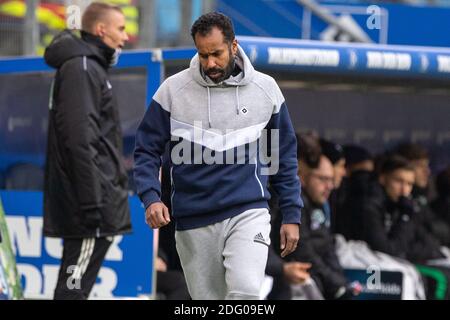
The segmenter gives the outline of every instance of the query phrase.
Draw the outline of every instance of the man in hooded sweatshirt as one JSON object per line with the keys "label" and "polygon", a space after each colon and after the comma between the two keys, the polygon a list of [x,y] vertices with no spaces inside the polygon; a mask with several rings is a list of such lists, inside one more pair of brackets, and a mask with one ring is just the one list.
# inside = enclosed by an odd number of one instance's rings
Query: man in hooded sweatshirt
{"label": "man in hooded sweatshirt", "polygon": [[120,8],[102,3],[92,3],[86,10],[82,18],[82,31],[78,32],[66,30],[56,36],[45,52],[45,62],[57,70],[52,87],[49,108],[49,123],[45,178],[44,205],[44,236],[64,238],[63,253],[54,299],[87,299],[94,284],[108,249],[113,241],[113,236],[131,232],[131,224],[128,204],[127,183],[127,175],[121,160],[122,154],[122,137],[118,113],[118,107],[112,91],[112,86],[108,79],[108,69],[117,62],[120,51],[128,39],[125,29],[125,18]]}
{"label": "man in hooded sweatshirt", "polygon": [[137,131],[134,175],[138,193],[146,209],[146,221],[153,228],[161,228],[172,221],[168,209],[161,201],[161,187],[158,177],[165,146],[170,143],[172,194],[171,214],[176,224],[176,245],[191,297],[195,299],[258,299],[264,276],[270,241],[270,218],[267,201],[271,196],[267,189],[268,181],[278,194],[283,221],[280,232],[281,255],[285,256],[295,250],[299,237],[300,210],[302,206],[299,180],[297,176],[296,138],[282,93],[274,79],[255,70],[247,56],[237,42],[230,19],[222,14],[214,12],[203,15],[193,24],[191,32],[197,51],[189,68],[165,80],[156,93]]}

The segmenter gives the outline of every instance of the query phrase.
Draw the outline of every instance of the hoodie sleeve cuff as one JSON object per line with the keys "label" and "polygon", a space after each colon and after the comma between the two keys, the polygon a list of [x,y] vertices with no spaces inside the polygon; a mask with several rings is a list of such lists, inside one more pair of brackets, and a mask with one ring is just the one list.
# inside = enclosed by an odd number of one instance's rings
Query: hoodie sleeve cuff
{"label": "hoodie sleeve cuff", "polygon": [[161,200],[159,196],[156,191],[152,190],[151,190],[149,191],[148,191],[142,195],[141,200],[146,210],[151,204],[152,204],[156,202],[160,202]]}
{"label": "hoodie sleeve cuff", "polygon": [[289,207],[282,210],[281,211],[283,216],[282,223],[283,224],[301,224],[301,212],[299,208],[295,207]]}

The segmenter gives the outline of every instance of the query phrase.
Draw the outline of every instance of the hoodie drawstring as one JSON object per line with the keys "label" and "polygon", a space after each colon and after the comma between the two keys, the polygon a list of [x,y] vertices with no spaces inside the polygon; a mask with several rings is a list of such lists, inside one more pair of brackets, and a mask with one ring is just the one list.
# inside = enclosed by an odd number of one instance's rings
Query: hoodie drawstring
{"label": "hoodie drawstring", "polygon": [[211,125],[211,100],[210,89],[208,85],[207,87],[208,99],[208,116],[209,128],[213,127]]}
{"label": "hoodie drawstring", "polygon": [[239,108],[240,104],[239,95],[239,86],[236,86],[236,103],[237,101],[236,110],[238,116],[239,114]]}

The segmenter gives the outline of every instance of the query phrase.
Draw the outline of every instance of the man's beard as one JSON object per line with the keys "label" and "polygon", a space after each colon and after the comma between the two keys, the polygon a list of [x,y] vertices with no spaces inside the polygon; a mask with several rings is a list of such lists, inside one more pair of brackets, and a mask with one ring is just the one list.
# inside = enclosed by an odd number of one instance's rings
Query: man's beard
{"label": "man's beard", "polygon": [[205,74],[208,76],[215,73],[219,73],[220,75],[219,77],[215,78],[209,78],[215,83],[219,83],[229,78],[233,71],[235,66],[235,60],[230,48],[229,53],[230,60],[229,62],[225,68],[214,67],[207,70],[205,70]]}

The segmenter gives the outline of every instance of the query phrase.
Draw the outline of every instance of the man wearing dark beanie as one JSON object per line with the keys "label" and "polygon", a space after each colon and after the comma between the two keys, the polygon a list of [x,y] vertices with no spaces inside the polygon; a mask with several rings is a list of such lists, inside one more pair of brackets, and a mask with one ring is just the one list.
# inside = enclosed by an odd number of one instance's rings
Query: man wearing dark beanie
{"label": "man wearing dark beanie", "polygon": [[360,146],[356,145],[344,145],[343,149],[346,165],[347,176],[351,176],[354,171],[362,170],[371,172],[374,170],[374,166],[373,157],[370,152],[366,149]]}

